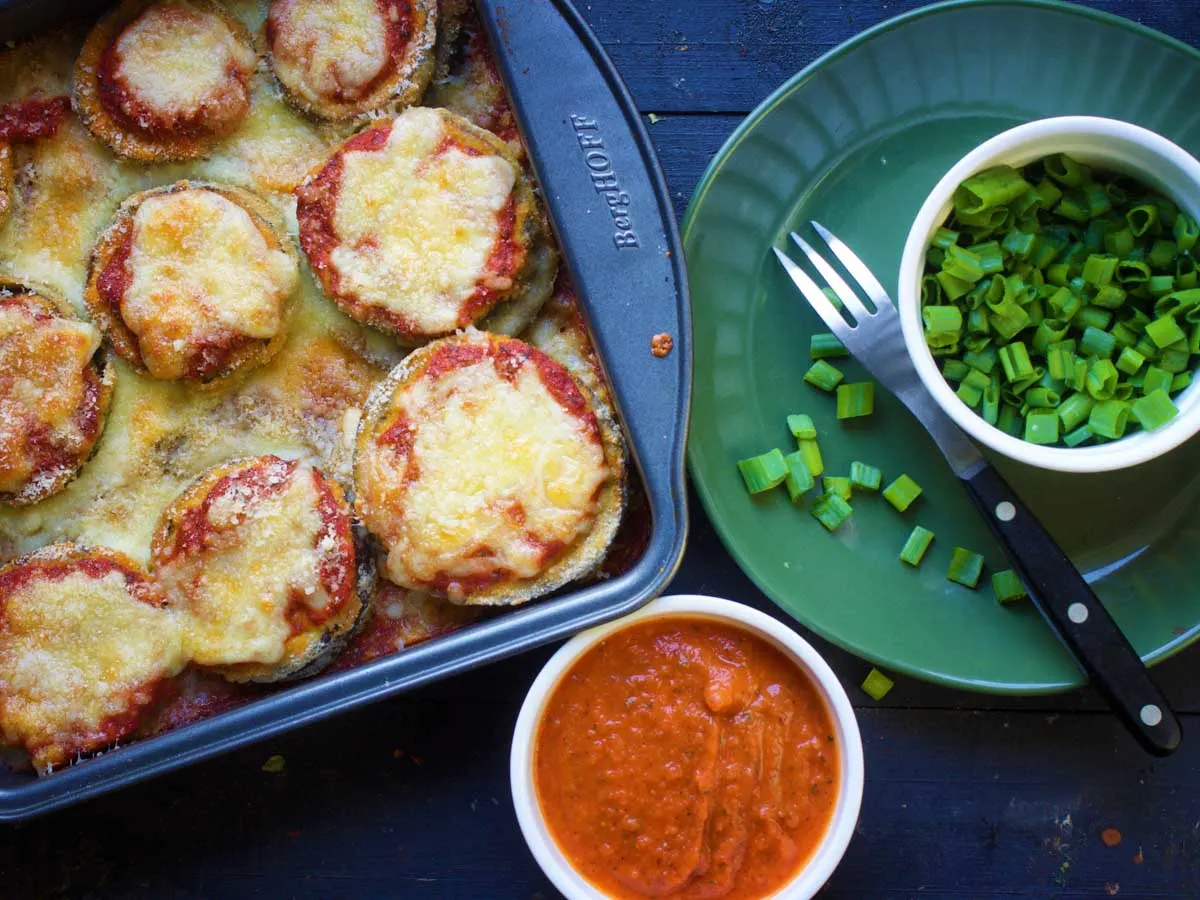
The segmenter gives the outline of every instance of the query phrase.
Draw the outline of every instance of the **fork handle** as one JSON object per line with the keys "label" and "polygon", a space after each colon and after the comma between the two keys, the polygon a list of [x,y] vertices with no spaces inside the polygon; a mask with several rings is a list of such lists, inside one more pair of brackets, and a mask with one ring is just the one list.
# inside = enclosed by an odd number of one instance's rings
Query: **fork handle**
{"label": "fork handle", "polygon": [[1151,753],[1162,757],[1175,751],[1181,740],[1181,725],[1138,655],[1078,570],[1003,478],[990,464],[983,462],[982,467],[961,476],[967,490],[983,514],[1027,588],[1033,602],[1135,738]]}

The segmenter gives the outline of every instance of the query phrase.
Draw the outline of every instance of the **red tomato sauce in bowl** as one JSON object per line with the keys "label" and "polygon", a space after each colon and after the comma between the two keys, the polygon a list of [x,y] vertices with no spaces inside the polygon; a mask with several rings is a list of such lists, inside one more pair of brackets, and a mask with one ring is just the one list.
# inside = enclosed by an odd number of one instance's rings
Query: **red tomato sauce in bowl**
{"label": "red tomato sauce in bowl", "polygon": [[610,634],[577,660],[549,694],[535,738],[533,770],[537,800],[552,838],[575,869],[605,895],[623,900],[650,898],[760,900],[790,883],[822,842],[838,802],[839,750],[831,717],[815,684],[798,664],[765,639],[735,625],[695,616],[652,617]]}

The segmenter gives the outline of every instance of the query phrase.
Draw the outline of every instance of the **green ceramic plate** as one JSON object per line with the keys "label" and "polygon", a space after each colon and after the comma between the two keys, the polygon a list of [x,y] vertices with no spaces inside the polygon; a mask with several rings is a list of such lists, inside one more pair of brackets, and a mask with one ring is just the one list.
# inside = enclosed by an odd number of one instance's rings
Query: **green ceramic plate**
{"label": "green ceramic plate", "polygon": [[[1200,154],[1200,54],[1172,39],[1121,19],[1064,3],[967,1],[922,9],[874,28],[817,61],[770,96],[730,138],[701,181],[683,227],[694,310],[695,378],[688,462],[701,499],[731,553],[765,593],[806,627],[888,669],[968,689],[1014,693],[1049,692],[1083,684],[1083,676],[1033,608],[1001,609],[986,582],[973,592],[943,578],[955,545],[985,553],[989,571],[1007,567],[1002,553],[922,429],[890,395],[880,392],[874,417],[839,426],[832,398],[802,383],[810,334],[823,328],[777,267],[769,249],[809,219],[820,220],[855,248],[891,291],[909,226],[929,190],[954,162],[984,139],[1023,121],[1068,113],[1111,116],[1146,126]],[[994,461],[1076,562],[1147,662],[1163,659],[1200,636],[1200,520],[1200,439],[1136,471],[1096,476],[1063,476]],[[854,517],[832,536],[781,490],[759,499],[746,494],[734,461],[776,447],[793,448],[784,416],[806,411],[816,419],[828,473],[845,475],[854,459],[879,465],[888,479],[905,471],[926,489],[923,499],[902,516],[876,496],[856,495]],[[903,566],[896,557],[913,524],[935,530],[937,538],[919,571]],[[864,375],[855,363],[846,363],[847,378]]]}

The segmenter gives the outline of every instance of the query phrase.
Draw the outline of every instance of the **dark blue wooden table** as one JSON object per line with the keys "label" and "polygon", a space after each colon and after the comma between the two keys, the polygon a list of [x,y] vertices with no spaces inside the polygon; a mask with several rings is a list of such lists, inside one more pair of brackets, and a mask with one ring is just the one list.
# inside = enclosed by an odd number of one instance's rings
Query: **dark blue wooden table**
{"label": "dark blue wooden table", "polygon": [[[512,726],[526,687],[553,648],[547,648],[34,822],[0,830],[0,898],[65,897],[225,898],[551,898],[557,896],[525,849],[511,808],[506,760]],[[1184,718],[1185,747],[1166,762],[1145,757],[1089,690],[1047,698],[1012,700],[955,692],[904,679],[882,703],[872,703],[856,688],[869,666],[817,641],[857,701],[866,750],[867,786],[861,822],[847,856],[822,897],[833,898],[1200,898],[1200,650],[1192,649],[1157,668],[1158,677]],[[594,0],[583,9],[628,81],[641,110],[662,117],[650,128],[680,212],[707,161],[743,115],[788,75],[857,31],[920,3],[865,0]],[[730,560],[693,497],[691,545],[671,591],[713,593],[774,610]],[[1200,4],[1192,0],[1098,0],[1090,4],[1131,18],[1200,45]],[[263,772],[263,762],[276,753],[285,759],[281,773]]]}

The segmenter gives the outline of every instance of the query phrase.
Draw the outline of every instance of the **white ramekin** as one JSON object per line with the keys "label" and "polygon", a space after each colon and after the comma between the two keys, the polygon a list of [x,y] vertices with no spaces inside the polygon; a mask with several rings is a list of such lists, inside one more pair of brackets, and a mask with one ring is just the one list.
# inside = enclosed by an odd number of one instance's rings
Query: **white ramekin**
{"label": "white ramekin", "polygon": [[834,673],[811,645],[778,620],[744,605],[727,600],[694,595],[659,598],[634,614],[575,636],[549,660],[531,686],[517,719],[510,759],[510,779],[516,813],[525,840],[545,874],[569,900],[604,900],[605,895],[578,874],[555,844],[539,808],[534,782],[534,746],[544,706],[562,676],[583,654],[608,635],[650,617],[679,616],[711,618],[738,626],[769,641],[793,660],[809,676],[818,689],[829,712],[840,751],[839,792],[831,822],[816,851],[797,876],[773,896],[776,900],[806,900],[814,895],[828,879],[846,851],[858,818],[864,785],[863,748],[852,704]]}
{"label": "white ramekin", "polygon": [[941,179],[918,212],[905,246],[898,280],[898,307],[905,343],[923,383],[944,410],[977,441],[1013,459],[1045,469],[1067,472],[1100,472],[1135,466],[1164,454],[1200,432],[1200,382],[1194,383],[1174,399],[1181,412],[1168,424],[1151,432],[1140,432],[1115,441],[1091,447],[1069,448],[1039,446],[1009,435],[990,424],[958,398],[943,376],[925,341],[920,306],[920,286],[926,251],[934,232],[950,215],[954,190],[972,174],[1003,163],[1016,168],[1061,151],[1095,168],[1125,173],[1163,193],[1194,217],[1200,218],[1200,162],[1171,141],[1144,128],[1117,120],[1095,117],[1073,116],[1038,120],[1002,132],[968,154]]}

